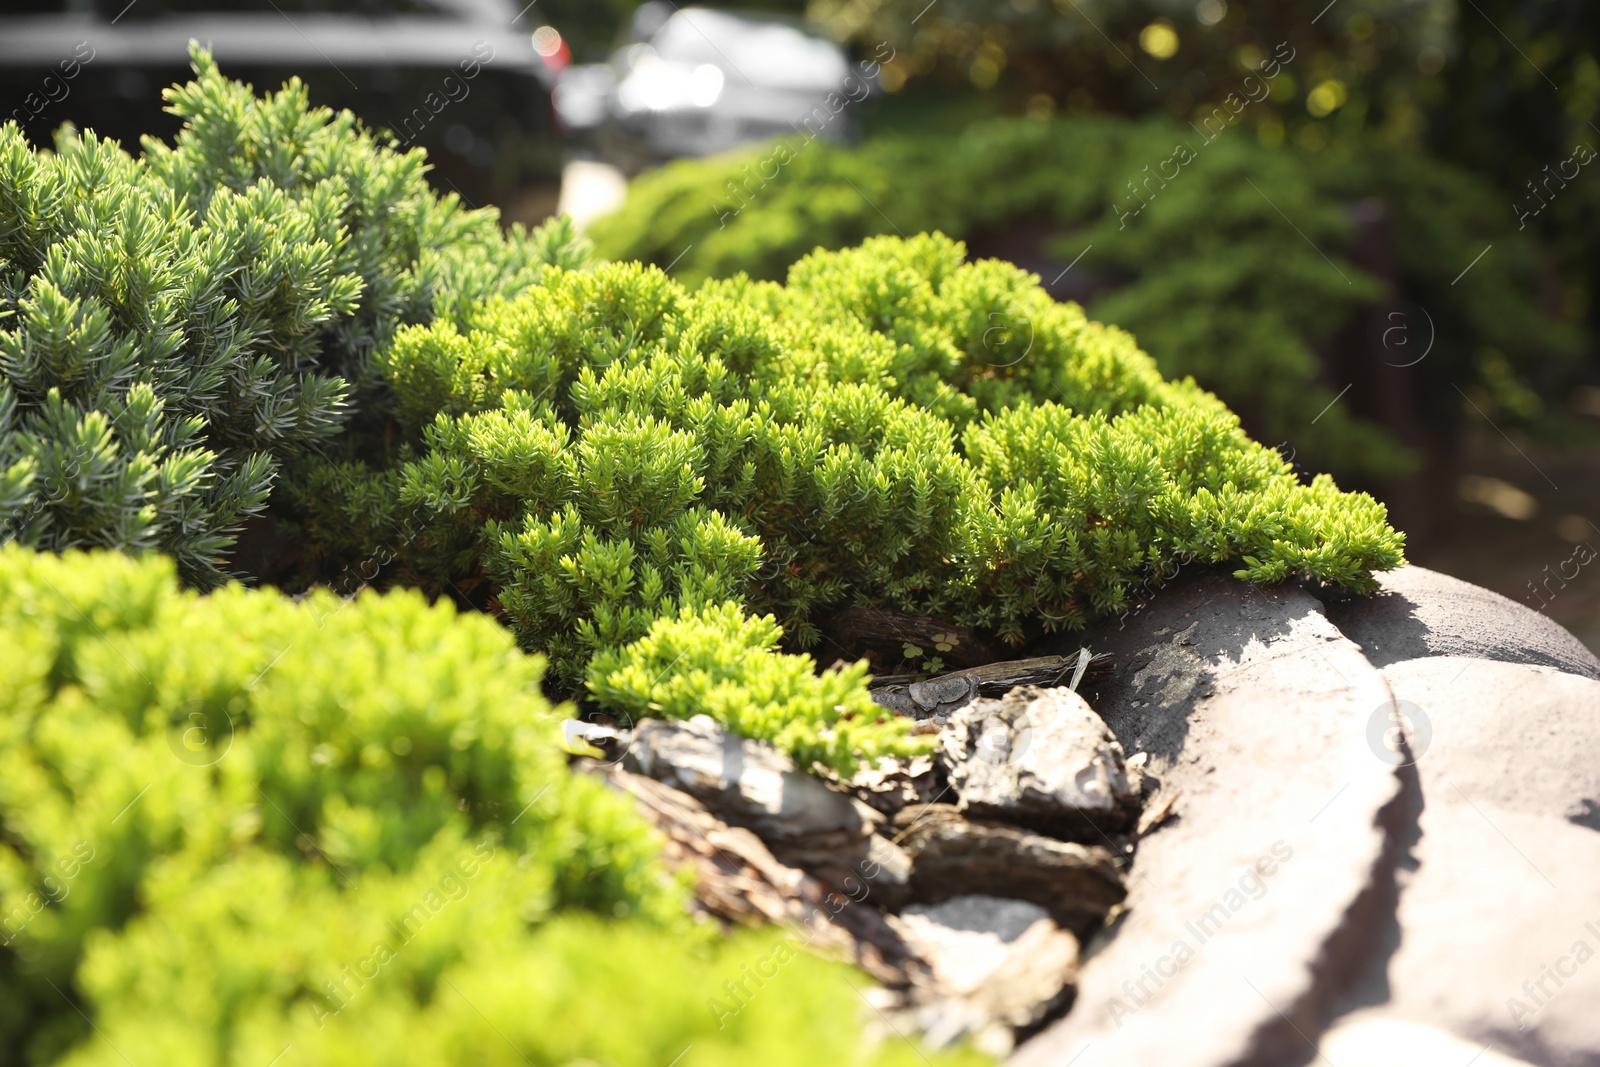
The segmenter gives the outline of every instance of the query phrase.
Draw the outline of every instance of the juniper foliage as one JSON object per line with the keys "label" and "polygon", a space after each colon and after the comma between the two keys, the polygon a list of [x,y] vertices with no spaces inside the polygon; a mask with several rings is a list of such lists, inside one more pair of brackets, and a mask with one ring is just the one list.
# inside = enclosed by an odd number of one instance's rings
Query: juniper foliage
{"label": "juniper foliage", "polygon": [[[920,1053],[900,1041],[872,1048],[855,1025],[857,994],[838,967],[801,954],[786,934],[751,932],[725,939],[687,920],[685,886],[664,871],[656,837],[626,796],[569,770],[554,742],[561,714],[539,694],[540,660],[521,654],[496,622],[405,591],[346,600],[321,591],[300,601],[230,585],[206,596],[179,590],[171,561],[106,553],[37,554],[14,545],[0,549],[0,658],[8,677],[0,714],[0,1064],[66,1065],[268,1063],[290,1045],[298,1062],[442,1065],[596,1062],[632,1067],[666,1063],[693,1047],[683,1064],[921,1064]],[[757,961],[782,966],[783,992],[728,1002],[723,986]],[[961,1052],[935,1057],[942,1065],[976,1062]],[[626,1002],[627,1026],[617,1026],[618,997]]]}
{"label": "juniper foliage", "polygon": [[263,509],[282,462],[318,449],[348,424],[356,400],[369,421],[382,416],[383,399],[370,372],[371,355],[403,324],[424,322],[478,297],[534,285],[549,262],[578,267],[585,253],[566,224],[502,237],[492,211],[468,211],[427,189],[421,152],[399,153],[380,145],[349,116],[311,107],[298,80],[263,98],[221,76],[208,53],[195,48],[195,81],[166,91],[170,109],[186,123],[173,147],[147,139],[140,160],[96,136],[63,129],[52,153],[31,149],[13,122],[0,127],[0,522],[4,539],[57,550],[78,545],[161,551],[177,558],[184,580],[204,587],[223,580],[228,549],[243,520]]}
{"label": "juniper foliage", "polygon": [[[1250,580],[1305,579],[1370,590],[1372,571],[1398,565],[1403,541],[1370,496],[1340,493],[1327,477],[1302,485],[1278,454],[1247,439],[1226,407],[1191,381],[1166,382],[1128,335],[1048,298],[1033,276],[999,261],[968,263],[960,243],[931,236],[873,239],[854,249],[814,254],[794,265],[786,286],[737,278],[687,290],[651,267],[617,263],[586,272],[552,271],[541,287],[400,333],[379,360],[412,438],[388,470],[343,471],[365,487],[330,506],[362,540],[321,546],[329,558],[360,553],[373,535],[398,546],[398,574],[438,593],[486,590],[525,646],[550,655],[554,686],[569,693],[584,682],[598,703],[625,714],[688,714],[710,709],[731,726],[848,772],[852,752],[908,751],[902,722],[880,721],[858,688],[845,700],[839,674],[813,675],[772,650],[780,626],[791,651],[816,647],[825,615],[849,603],[884,605],[991,629],[1016,644],[1126,608],[1131,589],[1174,562],[1233,563]],[[992,309],[1034,323],[1021,358],[996,358]]]}

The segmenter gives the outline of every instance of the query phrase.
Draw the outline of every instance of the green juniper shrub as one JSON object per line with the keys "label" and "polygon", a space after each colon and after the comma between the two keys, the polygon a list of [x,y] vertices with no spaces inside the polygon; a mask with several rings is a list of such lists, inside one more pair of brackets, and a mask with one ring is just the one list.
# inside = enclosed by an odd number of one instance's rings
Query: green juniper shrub
{"label": "green juniper shrub", "polygon": [[867,695],[865,663],[818,675],[809,655],[776,655],[781,630],[770,616],[755,619],[733,602],[698,610],[685,607],[678,616],[657,618],[644,637],[624,648],[606,648],[594,656],[589,668],[589,687],[600,704],[636,719],[648,716],[682,718],[706,713],[742,735],[764,739],[789,752],[806,768],[818,762],[849,776],[861,758],[911,754],[904,721],[896,720],[894,731],[883,729],[884,712]]}
{"label": "green juniper shrub", "polygon": [[[839,249],[895,229],[869,205],[879,204],[917,229],[961,235],[982,203],[993,197],[1012,198],[1006,182],[982,190],[954,188],[952,169],[965,164],[948,156],[949,142],[943,138],[878,136],[851,150],[826,141],[789,139],[703,159],[683,159],[648,172],[631,182],[623,209],[593,222],[586,231],[603,258],[673,264],[674,276],[691,283],[710,277],[730,277],[741,272],[766,280],[782,280],[791,264],[816,247]],[[1061,188],[1063,175],[1053,174],[1052,186]]]}
{"label": "green juniper shrub", "polygon": [[166,91],[171,110],[186,123],[173,147],[148,139],[137,161],[112,143],[64,129],[52,153],[30,149],[13,122],[0,127],[0,521],[4,539],[58,550],[76,545],[161,550],[176,558],[185,581],[204,586],[223,580],[227,551],[242,521],[263,508],[282,464],[321,448],[350,421],[357,402],[365,425],[382,419],[384,394],[371,370],[372,355],[403,324],[425,322],[488,294],[515,292],[536,282],[551,262],[577,268],[586,255],[566,223],[504,237],[493,211],[464,211],[454,196],[439,198],[425,186],[423,155],[382,147],[347,114],[311,107],[298,80],[263,98],[221,76],[208,53],[195,48],[196,81]]}
{"label": "green juniper shrub", "polygon": [[[933,234],[812,255],[793,266],[786,287],[741,277],[686,290],[653,267],[613,263],[588,272],[551,271],[543,285],[513,299],[489,299],[458,318],[402,330],[380,358],[409,436],[393,463],[339,503],[343,525],[396,547],[396,573],[436,594],[486,591],[525,647],[548,653],[557,692],[579,689],[620,715],[711,713],[731,727],[847,773],[855,753],[910,752],[903,721],[878,721],[854,671],[819,675],[792,651],[817,648],[824,616],[852,602],[888,606],[993,629],[1015,645],[1122,608],[1132,587],[1173,562],[1235,563],[1241,576],[1267,582],[1295,578],[1372,589],[1371,571],[1398,565],[1402,541],[1371,497],[1340,493],[1326,477],[1303,486],[1276,453],[1248,440],[1224,405],[1189,381],[1167,383],[1126,333],[1088,321],[1078,307],[1053,303],[1030,274],[996,261],[967,263],[960,243]],[[984,338],[996,305],[1033,320],[1027,358],[998,360]],[[357,557],[373,540],[317,548],[326,558]],[[781,627],[791,653],[773,653]]]}
{"label": "green juniper shrub", "polygon": [[[1383,428],[1350,414],[1321,380],[1318,352],[1355,315],[1381,299],[1405,296],[1440,324],[1467,323],[1465,331],[1438,339],[1425,371],[1446,376],[1437,391],[1456,395],[1445,381],[1477,389],[1509,413],[1531,402],[1527,383],[1547,386],[1581,348],[1571,329],[1543,315],[1533,247],[1475,178],[1416,156],[1387,150],[1329,161],[1263,148],[1244,130],[1206,134],[1164,122],[1083,119],[983,121],[956,135],[884,135],[854,148],[794,139],[713,159],[677,162],[635,180],[624,208],[589,228],[600,256],[667,265],[691,284],[708,277],[784,278],[790,264],[813,248],[842,249],[878,234],[936,229],[966,239],[1030,222],[1067,231],[1054,250],[1094,284],[1091,316],[1131,329],[1169,377],[1193,376],[1274,441],[1292,442],[1304,462],[1368,478],[1406,474],[1416,460]],[[1399,294],[1340,255],[1356,237],[1347,204],[1378,197],[1393,218]],[[981,310],[996,357],[1015,358],[1025,351],[1031,323],[1000,305]],[[1474,266],[1469,291],[1450,282],[1490,242],[1497,252]],[[1419,351],[1426,329],[1414,323]]]}
{"label": "green juniper shrub", "polygon": [[[8,678],[0,713],[0,1063],[61,1065],[269,1063],[292,1044],[294,1062],[442,1065],[595,1062],[617,1065],[688,1064],[921,1063],[910,1045],[865,1046],[854,1023],[860,1003],[845,977],[773,932],[723,937],[687,919],[685,886],[661,866],[656,837],[625,796],[568,769],[554,742],[559,715],[537,691],[541,665],[492,620],[405,591],[343,599],[321,591],[299,601],[230,584],[207,596],[179,590],[171,561],[106,553],[37,554],[13,545],[0,550],[0,656]],[[729,999],[723,982],[742,979],[741,966],[769,958],[781,963],[780,990]]]}
{"label": "green juniper shrub", "polygon": [[1020,633],[1020,622],[1033,614],[1071,626],[1128,608],[1128,593],[1160,569],[1190,561],[1242,561],[1238,576],[1269,584],[1296,576],[1359,589],[1371,589],[1370,569],[1398,563],[1398,536],[1386,525],[1384,508],[1365,495],[1342,494],[1326,474],[1305,485],[1288,475],[1277,452],[1243,442],[1236,417],[1202,406],[1147,407],[1111,420],[1098,413],[1085,418],[1052,403],[1012,409],[972,427],[964,439],[967,453],[997,505],[974,611],[964,621],[994,626],[1004,634]]}

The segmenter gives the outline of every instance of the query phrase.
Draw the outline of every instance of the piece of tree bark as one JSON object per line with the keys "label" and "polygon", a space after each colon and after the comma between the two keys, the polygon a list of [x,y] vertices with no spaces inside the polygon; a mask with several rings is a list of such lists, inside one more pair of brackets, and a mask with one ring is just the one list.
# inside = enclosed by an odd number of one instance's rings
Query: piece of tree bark
{"label": "piece of tree bark", "polygon": [[726,824],[688,794],[613,764],[583,758],[573,761],[574,771],[593,774],[635,799],[641,811],[667,838],[662,856],[673,871],[688,868],[694,879],[696,901],[706,914],[731,923],[754,926],[770,923],[786,926],[814,953],[852,962],[885,984],[901,986],[927,981],[927,969],[871,901],[871,875],[863,871],[860,896],[846,896],[801,869],[781,864],[753,831]]}
{"label": "piece of tree bark", "polygon": [[[870,684],[876,702],[899,713],[920,718],[948,715],[980,696],[1001,696],[1019,686],[1032,685],[1051,687],[1072,684],[1082,655],[1066,656],[1048,656],[997,662],[942,674],[926,680],[906,682],[897,677],[874,678]],[[1079,683],[1096,682],[1110,676],[1114,668],[1112,657],[1106,653],[1089,657]]]}

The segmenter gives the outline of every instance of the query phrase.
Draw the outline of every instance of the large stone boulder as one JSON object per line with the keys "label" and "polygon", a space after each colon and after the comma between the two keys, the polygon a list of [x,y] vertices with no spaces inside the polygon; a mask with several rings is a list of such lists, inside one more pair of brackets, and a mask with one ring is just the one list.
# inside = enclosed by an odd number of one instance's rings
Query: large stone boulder
{"label": "large stone boulder", "polygon": [[1399,703],[1417,790],[1404,854],[1396,872],[1398,901],[1385,926],[1385,942],[1395,946],[1392,955],[1376,957],[1343,999],[1357,1009],[1347,1024],[1420,1024],[1445,1032],[1477,1049],[1485,1046],[1536,1063],[1571,1067],[1600,1064],[1600,825],[1600,683],[1541,666],[1447,657],[1401,662],[1383,671]]}
{"label": "large stone boulder", "polygon": [[1469,1043],[1434,1027],[1386,1019],[1357,1016],[1341,1020],[1322,1037],[1318,1062],[1365,1067],[1418,1067],[1422,1065],[1460,1065],[1464,1067],[1532,1067],[1526,1061],[1502,1055],[1491,1046]]}
{"label": "large stone boulder", "polygon": [[1315,1037],[1350,959],[1376,951],[1365,939],[1376,918],[1371,890],[1376,872],[1393,863],[1386,830],[1397,817],[1402,785],[1393,765],[1376,756],[1365,741],[1369,719],[1390,708],[1388,687],[1356,646],[1328,621],[1318,600],[1294,587],[1260,588],[1214,573],[1170,586],[1125,622],[1090,631],[1083,643],[1116,656],[1116,676],[1085,693],[1129,753],[1146,753],[1145,766],[1177,800],[1172,815],[1139,843],[1129,877],[1129,895],[1118,922],[1090,943],[1080,970],[1078,998],[1069,1015],[1018,1049],[1011,1062],[1021,1067],[1123,1067],[1128,1064],[1201,1065],[1302,1063],[1315,1051],[1301,1031]]}
{"label": "large stone boulder", "polygon": [[1215,574],[1184,578],[1117,624],[1086,635],[1087,645],[1117,657],[1117,677],[1084,691],[1131,757],[1160,781],[1129,875],[1130,896],[1113,924],[1086,944],[1073,1011],[1013,1054],[1018,1067],[1139,1063],[1220,1065],[1444,1063],[1600,1066],[1600,683],[1594,657],[1550,620],[1493,594],[1415,567],[1383,576],[1385,592],[1371,601],[1329,598],[1327,606],[1296,588],[1256,589]]}

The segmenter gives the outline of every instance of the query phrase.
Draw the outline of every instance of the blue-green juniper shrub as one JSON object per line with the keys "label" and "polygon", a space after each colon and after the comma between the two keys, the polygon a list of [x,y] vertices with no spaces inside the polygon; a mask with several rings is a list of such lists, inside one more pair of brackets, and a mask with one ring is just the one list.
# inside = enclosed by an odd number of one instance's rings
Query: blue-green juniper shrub
{"label": "blue-green juniper shrub", "polygon": [[321,450],[354,419],[370,427],[385,417],[387,389],[372,372],[372,356],[405,324],[426,322],[485,295],[521,291],[554,263],[576,268],[586,255],[567,223],[503,236],[494,211],[470,211],[428,190],[421,151],[398,152],[381,145],[348,114],[311,107],[298,80],[264,97],[221,76],[208,53],[194,48],[195,80],[164,93],[184,127],[171,147],[148,138],[137,160],[117,145],[64,127],[51,153],[28,146],[14,122],[0,126],[0,540],[59,550],[74,546],[163,551],[177,559],[184,580],[204,587],[222,581],[238,528],[264,508],[283,465]]}

